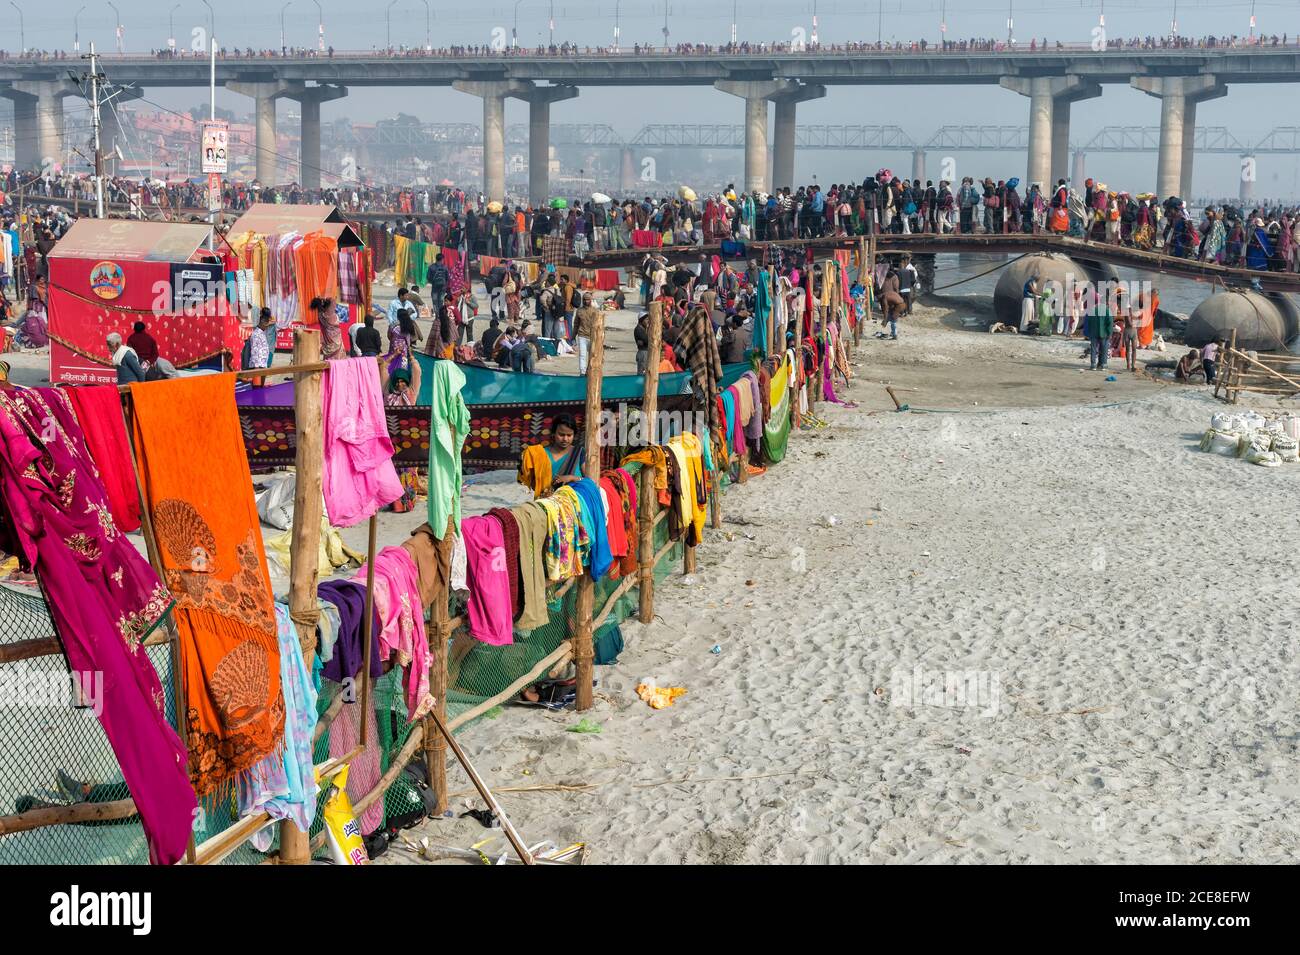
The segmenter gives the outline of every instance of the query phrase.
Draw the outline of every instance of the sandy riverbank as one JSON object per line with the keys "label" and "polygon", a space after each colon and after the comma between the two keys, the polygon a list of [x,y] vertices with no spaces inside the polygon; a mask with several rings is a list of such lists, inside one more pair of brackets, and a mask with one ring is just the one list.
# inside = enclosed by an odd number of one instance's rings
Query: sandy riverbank
{"label": "sandy riverbank", "polygon": [[[1199,453],[1194,446],[1216,406],[1205,390],[1080,372],[1076,345],[953,331],[938,312],[916,318],[899,343],[867,343],[850,396],[859,408],[830,410],[828,429],[794,436],[786,463],[724,497],[725,528],[707,533],[693,584],[676,575],[660,587],[653,624],[625,623],[626,649],[617,665],[597,669],[596,736],[567,732],[579,716],[512,707],[467,729],[460,738],[479,769],[497,788],[588,784],[588,791],[506,793],[501,800],[527,840],[588,841],[593,863],[842,862],[1283,862],[1300,850],[1292,687],[1300,673],[1286,636],[1298,624],[1292,582],[1300,566],[1287,537],[1300,469],[1264,469]],[[969,706],[905,705],[912,687],[952,672],[967,682]],[[488,833],[467,819],[430,821],[414,834],[465,847]],[[645,676],[690,691],[672,708],[654,712],[633,691]],[[916,388],[907,401],[963,413],[896,415],[878,382],[883,379]],[[1222,551],[1210,516],[1227,513],[1237,521],[1235,547]],[[471,790],[457,769],[452,791]],[[381,862],[413,861],[394,849]]]}

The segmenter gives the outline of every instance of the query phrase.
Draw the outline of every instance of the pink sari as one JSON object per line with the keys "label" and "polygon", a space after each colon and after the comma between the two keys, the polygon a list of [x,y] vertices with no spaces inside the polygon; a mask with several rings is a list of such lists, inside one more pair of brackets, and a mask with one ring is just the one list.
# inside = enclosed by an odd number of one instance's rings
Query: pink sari
{"label": "pink sari", "polygon": [[155,573],[118,527],[66,393],[60,389],[44,388],[0,393],[0,547],[20,555],[23,565],[36,570],[70,669],[81,683],[90,683],[103,708],[98,717],[134,799],[149,846],[151,863],[172,865],[186,852],[197,801],[188,778],[184,746],[165,717],[163,688],[141,643],[171,606],[171,598]]}

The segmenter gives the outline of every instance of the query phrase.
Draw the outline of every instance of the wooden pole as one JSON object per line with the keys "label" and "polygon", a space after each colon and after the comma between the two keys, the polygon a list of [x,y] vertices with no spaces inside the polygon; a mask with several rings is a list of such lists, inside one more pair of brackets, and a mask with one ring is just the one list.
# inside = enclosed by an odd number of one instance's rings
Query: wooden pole
{"label": "wooden pole", "polygon": [[[446,698],[448,687],[448,651],[451,635],[451,623],[448,617],[448,594],[443,594],[432,609],[431,623],[434,629],[436,642],[430,689],[435,701],[434,712],[446,723]],[[447,764],[447,749],[445,741],[440,734],[435,731],[431,721],[426,716],[426,729],[424,737],[424,757],[436,805],[435,811],[441,813],[448,807]]]}
{"label": "wooden pole", "polygon": [[[314,656],[318,618],[317,589],[321,523],[323,515],[322,479],[323,463],[323,371],[313,371],[295,376],[295,425],[296,431],[294,512],[290,550],[290,616],[294,623],[306,668],[310,672]],[[280,863],[294,865],[310,865],[310,846],[307,834],[287,819],[280,824]],[[295,366],[320,364],[320,333],[317,329],[301,328],[294,332],[293,362]]]}
{"label": "wooden pole", "polygon": [[361,711],[362,717],[360,727],[359,746],[363,748],[368,744],[368,728],[370,712],[370,700],[372,649],[373,634],[375,563],[377,547],[377,514],[369,517],[366,586],[362,628],[363,640],[363,658],[361,676]]}
{"label": "wooden pole", "polygon": [[[649,624],[653,618],[654,590],[654,550],[653,545],[654,523],[658,502],[654,481],[654,467],[643,466],[639,475],[638,499],[639,511],[638,520],[639,604],[638,619],[644,624]],[[655,301],[649,304],[647,329],[648,349],[642,408],[641,445],[646,448],[657,445],[657,403],[658,365],[662,351],[662,302]]]}
{"label": "wooden pole", "polygon": [[[604,314],[597,312],[591,330],[590,355],[587,368],[586,399],[584,422],[584,476],[598,484],[600,479],[601,465],[600,429],[604,350]],[[573,646],[576,671],[576,710],[585,711],[592,706],[593,645],[592,622],[594,606],[594,579],[589,568],[579,580],[576,601],[576,629],[573,639]],[[647,370],[652,356],[647,355]]]}

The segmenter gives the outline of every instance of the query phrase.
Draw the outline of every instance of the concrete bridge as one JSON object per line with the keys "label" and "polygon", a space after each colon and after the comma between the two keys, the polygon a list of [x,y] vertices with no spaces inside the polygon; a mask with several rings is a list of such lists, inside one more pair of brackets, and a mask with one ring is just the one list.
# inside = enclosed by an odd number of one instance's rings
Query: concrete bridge
{"label": "concrete bridge", "polygon": [[[747,53],[599,52],[564,56],[515,51],[490,56],[396,55],[336,52],[328,56],[221,56],[216,62],[216,83],[255,99],[257,176],[266,183],[274,177],[276,101],[284,97],[301,103],[303,185],[314,189],[320,180],[320,103],[345,96],[349,87],[448,86],[483,100],[484,191],[490,198],[505,198],[505,99],[516,98],[529,102],[530,201],[546,199],[551,103],[577,97],[582,86],[710,86],[744,100],[744,189],[768,189],[769,103],[775,106],[773,182],[793,183],[797,103],[824,96],[829,86],[998,85],[1029,98],[1027,182],[1051,183],[1067,175],[1070,104],[1101,95],[1103,85],[1127,84],[1161,100],[1156,190],[1163,195],[1189,192],[1197,103],[1226,95],[1232,84],[1300,83],[1300,46],[1251,46],[1204,49],[1092,49],[1087,46],[987,52],[930,51],[924,53],[869,49]],[[68,74],[80,61],[18,58],[0,61],[0,95],[14,100],[19,167],[37,167],[42,157],[61,155],[62,99],[82,92]],[[210,81],[206,57],[106,55],[101,65],[111,82],[135,87],[203,87]]]}

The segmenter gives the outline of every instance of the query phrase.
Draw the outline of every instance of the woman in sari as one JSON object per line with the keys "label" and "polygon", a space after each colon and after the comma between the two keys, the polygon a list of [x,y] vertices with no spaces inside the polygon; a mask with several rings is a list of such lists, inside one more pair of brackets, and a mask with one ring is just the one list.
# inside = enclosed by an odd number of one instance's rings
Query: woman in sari
{"label": "woman in sari", "polygon": [[[420,381],[420,368],[418,363],[413,363],[409,368],[400,368],[389,374],[385,403],[386,407],[405,408],[414,406],[418,397]],[[402,488],[402,496],[387,506],[388,510],[398,513],[405,513],[414,509],[418,497],[427,493],[427,488],[421,479],[418,467],[404,467],[396,469]]]}
{"label": "woman in sari", "polygon": [[518,473],[518,482],[532,490],[536,499],[546,496],[558,487],[581,480],[581,468],[584,456],[582,447],[576,444],[576,424],[574,418],[566,413],[560,413],[553,419],[548,442],[525,448]]}
{"label": "woman in sari", "polygon": [[412,356],[412,349],[424,339],[414,321],[405,310],[399,310],[398,315],[399,324],[395,327],[390,325],[388,331],[389,350],[384,357],[385,365],[390,376],[404,369],[410,376],[414,363]]}
{"label": "woman in sari", "polygon": [[507,272],[502,288],[506,304],[508,324],[518,324],[520,309],[520,290],[521,277],[516,267],[512,264]]}
{"label": "woman in sari", "polygon": [[336,311],[333,299],[329,297],[312,299],[309,306],[315,313],[321,331],[321,356],[324,361],[344,357],[343,342],[339,317]]}
{"label": "woman in sari", "polygon": [[1152,200],[1148,199],[1139,202],[1132,239],[1134,247],[1148,250],[1152,249],[1155,236],[1154,217],[1150,204]]}
{"label": "woman in sari", "polygon": [[1205,236],[1200,248],[1200,260],[1221,264],[1223,258],[1226,241],[1226,235],[1222,219],[1213,208],[1207,208]]}

